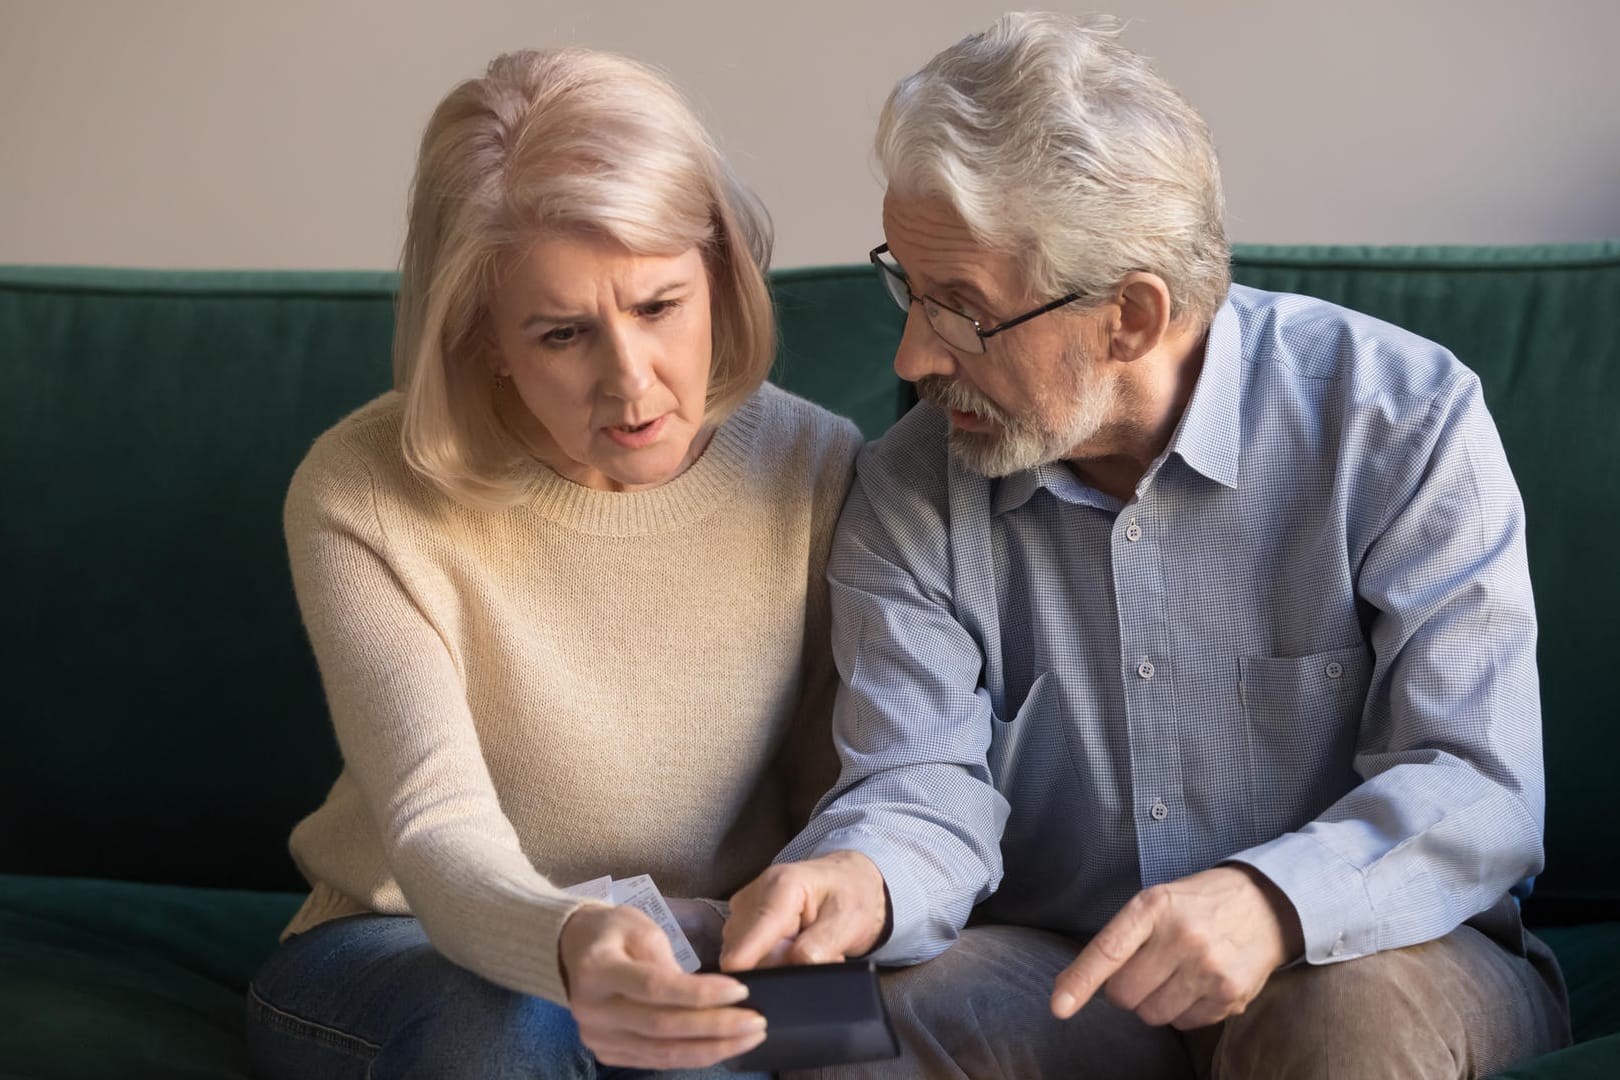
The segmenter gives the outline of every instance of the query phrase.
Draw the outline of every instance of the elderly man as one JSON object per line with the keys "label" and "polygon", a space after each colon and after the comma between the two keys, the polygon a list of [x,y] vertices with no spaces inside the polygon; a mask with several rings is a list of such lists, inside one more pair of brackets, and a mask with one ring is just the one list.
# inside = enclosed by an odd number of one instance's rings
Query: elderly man
{"label": "elderly man", "polygon": [[908,1055],[865,1076],[1456,1076],[1487,1072],[1568,1041],[1562,982],[1549,952],[1521,927],[1516,903],[1541,865],[1543,793],[1533,611],[1518,494],[1475,376],[1439,345],[1322,301],[1231,286],[1216,154],[1201,118],[1101,21],[1011,14],[898,84],[883,112],[876,144],[887,182],[877,274],[909,316],[895,365],[923,402],[863,455],[830,563],[837,656],[844,683],[835,723],[843,775],[780,862],[735,898],[723,966],[864,956],[913,967],[884,978]]}

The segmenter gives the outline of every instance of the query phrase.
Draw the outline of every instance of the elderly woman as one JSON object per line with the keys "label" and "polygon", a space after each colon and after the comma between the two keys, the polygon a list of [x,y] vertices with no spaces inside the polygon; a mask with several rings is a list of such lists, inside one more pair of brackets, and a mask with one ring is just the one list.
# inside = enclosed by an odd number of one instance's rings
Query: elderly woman
{"label": "elderly woman", "polygon": [[[775,345],[764,268],[769,224],[676,92],[651,71],[620,57],[576,49],[506,55],[446,97],[426,127],[413,190],[396,326],[395,387],[321,436],[292,481],[284,520],[297,594],[324,682],[345,765],[325,803],[293,831],[290,848],[313,890],[248,994],[250,1054],[261,1077],[596,1076],[599,1065],[701,1069],[758,1045],[765,1025],[731,977],[683,971],[665,934],[641,911],[573,897],[561,887],[602,875],[647,875],[674,897],[724,897],[767,864],[835,774],[825,720],[836,679],[828,656],[824,562],[859,440],[853,425],[763,382]],[[703,900],[671,902],[700,953],[717,949],[721,915]]]}

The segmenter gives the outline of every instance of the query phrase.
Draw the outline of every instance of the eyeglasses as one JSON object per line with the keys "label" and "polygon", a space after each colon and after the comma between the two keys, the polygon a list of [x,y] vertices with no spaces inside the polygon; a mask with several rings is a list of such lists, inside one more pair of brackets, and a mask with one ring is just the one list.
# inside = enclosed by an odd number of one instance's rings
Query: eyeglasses
{"label": "eyeglasses", "polygon": [[973,317],[926,296],[919,297],[912,293],[907,275],[889,253],[886,242],[869,252],[869,259],[879,271],[879,275],[889,295],[902,310],[908,312],[913,302],[920,302],[930,327],[951,347],[970,354],[985,354],[987,340],[997,334],[1080,299],[1082,293],[1072,293],[1021,315],[986,329]]}

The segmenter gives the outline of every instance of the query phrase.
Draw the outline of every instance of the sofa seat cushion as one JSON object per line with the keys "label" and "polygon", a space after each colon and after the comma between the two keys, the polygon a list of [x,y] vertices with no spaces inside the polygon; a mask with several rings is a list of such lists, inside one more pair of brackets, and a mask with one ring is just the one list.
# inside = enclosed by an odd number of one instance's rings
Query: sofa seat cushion
{"label": "sofa seat cushion", "polygon": [[247,1077],[242,1038],[243,993],[250,976],[274,948],[278,934],[302,899],[298,894],[216,890],[94,880],[0,875],[0,1017],[0,1074],[46,1080]]}
{"label": "sofa seat cushion", "polygon": [[[1620,1034],[1620,922],[1599,922],[1575,926],[1539,927],[1533,930],[1557,955],[1570,992],[1572,1029],[1576,1042]],[[1616,1058],[1617,1067],[1609,1075],[1620,1078],[1620,1058]],[[1620,1043],[1615,1043],[1610,1052],[1620,1052]]]}
{"label": "sofa seat cushion", "polygon": [[[242,994],[301,901],[302,894],[208,889],[101,880],[0,875],[0,1017],[0,1076],[25,1076],[45,1080],[248,1077],[242,1046]],[[1620,921],[1535,930],[1558,955],[1570,988],[1573,1028],[1580,1045],[1506,1074],[1516,1078],[1620,1076]]]}
{"label": "sofa seat cushion", "polygon": [[1620,1033],[1602,1038],[1582,1042],[1558,1052],[1541,1057],[1498,1075],[1496,1080],[1613,1080],[1620,1075]]}

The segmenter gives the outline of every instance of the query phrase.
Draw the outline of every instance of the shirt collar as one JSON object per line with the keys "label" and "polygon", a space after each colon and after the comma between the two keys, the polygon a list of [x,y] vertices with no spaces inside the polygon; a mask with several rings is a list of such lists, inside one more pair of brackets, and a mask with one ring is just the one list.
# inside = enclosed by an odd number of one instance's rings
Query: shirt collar
{"label": "shirt collar", "polygon": [[1241,447],[1242,361],[1241,325],[1236,311],[1228,298],[1218,310],[1206,336],[1203,365],[1194,392],[1166,451],[1176,454],[1194,470],[1236,491]]}
{"label": "shirt collar", "polygon": [[[1204,360],[1194,392],[1164,455],[1176,453],[1195,471],[1236,491],[1241,443],[1242,355],[1240,322],[1229,298],[1218,310],[1206,336]],[[1062,462],[1052,462],[994,480],[990,511],[995,517],[1018,509],[1044,487],[1062,501],[1116,511],[1121,503],[1085,485]]]}
{"label": "shirt collar", "polygon": [[1062,501],[1072,504],[1089,506],[1116,513],[1123,505],[1120,501],[1085,484],[1062,461],[1048,463],[994,480],[991,498],[991,516],[999,516],[1017,509],[1032,498],[1036,492],[1043,488]]}

